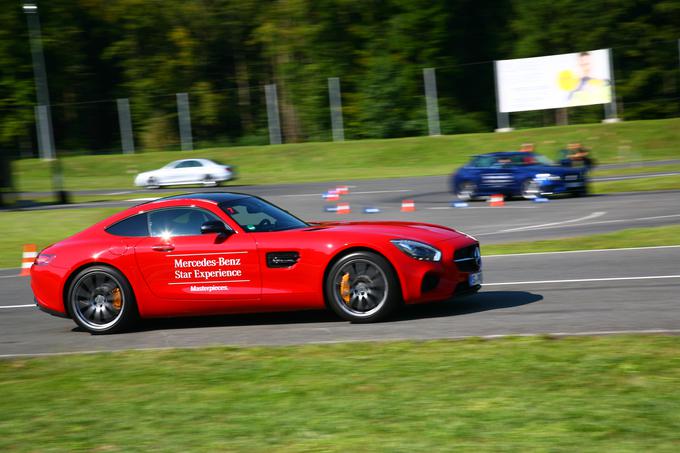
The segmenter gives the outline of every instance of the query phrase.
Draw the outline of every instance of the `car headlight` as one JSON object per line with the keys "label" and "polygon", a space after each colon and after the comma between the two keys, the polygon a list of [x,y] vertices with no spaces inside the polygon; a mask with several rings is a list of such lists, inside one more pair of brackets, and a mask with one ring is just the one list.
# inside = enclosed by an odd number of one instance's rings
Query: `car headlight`
{"label": "car headlight", "polygon": [[548,173],[540,173],[542,174],[537,174],[536,173],[535,178],[538,182],[547,181],[560,181],[561,177],[557,175],[555,175]]}
{"label": "car headlight", "polygon": [[403,252],[412,258],[423,261],[432,261],[436,262],[441,260],[441,251],[427,244],[413,240],[401,239],[397,239],[395,240],[391,240],[392,245],[393,244]]}

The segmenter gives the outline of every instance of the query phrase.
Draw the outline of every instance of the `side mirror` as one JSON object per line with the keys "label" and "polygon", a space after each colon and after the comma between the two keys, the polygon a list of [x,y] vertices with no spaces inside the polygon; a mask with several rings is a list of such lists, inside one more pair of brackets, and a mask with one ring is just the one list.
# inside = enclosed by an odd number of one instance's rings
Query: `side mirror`
{"label": "side mirror", "polygon": [[207,234],[216,233],[220,235],[227,236],[232,235],[233,231],[227,228],[225,224],[221,221],[217,220],[205,221],[201,226],[201,234]]}

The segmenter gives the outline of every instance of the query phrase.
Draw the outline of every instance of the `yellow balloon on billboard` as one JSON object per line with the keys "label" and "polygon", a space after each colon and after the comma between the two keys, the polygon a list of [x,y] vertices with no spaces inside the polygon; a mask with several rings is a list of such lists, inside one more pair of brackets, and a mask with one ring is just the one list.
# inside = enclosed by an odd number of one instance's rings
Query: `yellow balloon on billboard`
{"label": "yellow balloon on billboard", "polygon": [[573,91],[578,86],[579,78],[575,75],[573,71],[568,69],[566,70],[562,70],[558,75],[558,85],[561,90],[568,91]]}

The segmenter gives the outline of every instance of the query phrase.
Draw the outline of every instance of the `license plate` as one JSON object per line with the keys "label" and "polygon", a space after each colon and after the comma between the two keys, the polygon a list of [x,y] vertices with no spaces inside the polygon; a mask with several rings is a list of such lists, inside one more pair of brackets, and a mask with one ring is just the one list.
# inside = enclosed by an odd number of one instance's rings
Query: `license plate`
{"label": "license plate", "polygon": [[470,274],[468,279],[469,281],[469,286],[474,286],[481,285],[483,280],[482,276],[482,272],[480,272],[476,273]]}

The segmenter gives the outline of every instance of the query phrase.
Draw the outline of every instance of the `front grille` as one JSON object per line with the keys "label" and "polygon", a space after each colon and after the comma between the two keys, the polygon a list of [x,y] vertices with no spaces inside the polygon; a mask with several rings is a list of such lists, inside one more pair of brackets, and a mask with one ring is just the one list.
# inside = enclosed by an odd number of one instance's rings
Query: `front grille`
{"label": "front grille", "polygon": [[478,272],[481,268],[481,257],[478,244],[473,244],[473,245],[456,250],[454,254],[454,261],[458,269],[463,272]]}

